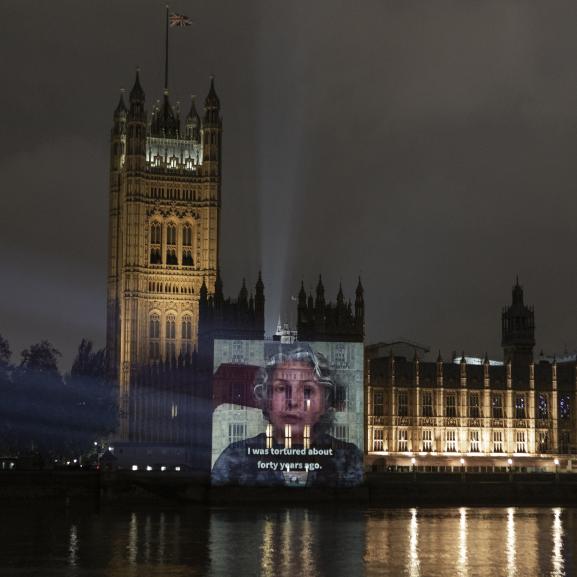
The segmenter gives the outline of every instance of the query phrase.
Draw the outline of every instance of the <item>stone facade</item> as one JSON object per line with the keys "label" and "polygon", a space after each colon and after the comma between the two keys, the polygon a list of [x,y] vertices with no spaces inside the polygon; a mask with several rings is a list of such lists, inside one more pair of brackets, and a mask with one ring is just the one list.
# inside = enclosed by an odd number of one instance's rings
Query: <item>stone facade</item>
{"label": "stone facade", "polygon": [[499,469],[517,467],[533,470],[559,467],[572,465],[571,456],[575,445],[577,374],[575,362],[533,362],[534,328],[534,309],[524,306],[522,288],[516,282],[513,292],[512,304],[504,310],[502,319],[504,363],[491,363],[487,357],[478,363],[467,362],[464,355],[457,361],[443,362],[440,353],[436,362],[420,362],[417,353],[412,359],[390,356],[367,359],[365,376],[367,405],[366,425],[368,461],[376,466],[397,467],[415,467],[424,470],[452,467],[464,467],[475,470]]}
{"label": "stone facade", "polygon": [[145,95],[137,73],[127,109],[122,95],[114,113],[111,143],[107,317],[107,346],[110,377],[119,384],[120,438],[128,439],[131,377],[144,366],[192,356],[197,347],[200,288],[204,285],[212,294],[217,275],[221,179],[221,141],[222,125],[219,100],[212,80],[207,98],[202,122],[193,102],[184,123],[180,120],[178,108],[172,106],[166,88],[162,102],[155,105],[150,116],[145,109]]}

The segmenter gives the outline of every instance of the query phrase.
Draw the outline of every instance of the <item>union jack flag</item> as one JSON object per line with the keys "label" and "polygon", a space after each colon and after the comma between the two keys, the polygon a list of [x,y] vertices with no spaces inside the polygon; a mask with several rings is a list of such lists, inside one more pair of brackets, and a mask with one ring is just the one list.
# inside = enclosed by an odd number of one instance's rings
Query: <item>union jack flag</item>
{"label": "union jack flag", "polygon": [[192,25],[192,20],[183,14],[171,13],[169,17],[169,23],[170,27],[183,27]]}

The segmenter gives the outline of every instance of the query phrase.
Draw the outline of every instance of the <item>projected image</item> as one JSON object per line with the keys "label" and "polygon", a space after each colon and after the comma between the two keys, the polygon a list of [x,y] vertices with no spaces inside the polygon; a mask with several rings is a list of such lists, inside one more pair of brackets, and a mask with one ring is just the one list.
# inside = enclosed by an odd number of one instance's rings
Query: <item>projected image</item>
{"label": "projected image", "polygon": [[360,483],[363,477],[362,440],[362,416],[363,410],[362,385],[363,345],[355,343],[305,343],[283,344],[276,342],[246,341],[215,341],[215,369],[213,384],[212,482],[217,485],[290,486],[351,486]]}

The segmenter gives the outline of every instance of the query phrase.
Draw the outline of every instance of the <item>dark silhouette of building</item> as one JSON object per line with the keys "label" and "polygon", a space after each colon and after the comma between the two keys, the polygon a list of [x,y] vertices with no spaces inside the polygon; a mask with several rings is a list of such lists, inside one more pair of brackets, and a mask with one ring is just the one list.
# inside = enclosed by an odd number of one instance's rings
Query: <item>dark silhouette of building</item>
{"label": "dark silhouette of building", "polygon": [[350,300],[345,302],[341,284],[337,294],[336,303],[326,302],[322,279],[319,275],[319,279],[316,289],[316,298],[313,299],[312,293],[307,296],[302,282],[298,298],[298,309],[297,326],[298,340],[303,341],[336,342],[364,342],[364,290],[360,278],[357,285],[354,304],[354,308]]}
{"label": "dark silhouette of building", "polygon": [[510,360],[515,367],[529,366],[527,365],[533,361],[533,349],[535,345],[535,333],[534,312],[533,308],[524,304],[524,300],[523,289],[519,284],[518,277],[512,291],[512,303],[502,311],[502,344],[505,360]]}

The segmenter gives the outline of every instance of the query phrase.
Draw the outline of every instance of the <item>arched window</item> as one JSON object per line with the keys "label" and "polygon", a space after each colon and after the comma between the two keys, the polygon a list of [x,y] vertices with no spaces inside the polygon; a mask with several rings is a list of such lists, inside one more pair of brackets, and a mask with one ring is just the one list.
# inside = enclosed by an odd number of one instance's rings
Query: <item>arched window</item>
{"label": "arched window", "polygon": [[160,318],[158,314],[154,313],[150,316],[149,323],[149,355],[152,360],[158,360],[160,357]]}
{"label": "arched window", "polygon": [[176,226],[173,224],[169,224],[167,227],[167,244],[175,246],[176,244]]}
{"label": "arched window", "polygon": [[174,314],[168,314],[166,318],[166,354],[167,358],[171,359],[176,357],[176,318]]}
{"label": "arched window", "polygon": [[167,227],[167,245],[166,260],[166,264],[171,265],[178,265],[176,249],[177,230],[175,225],[171,223]]}
{"label": "arched window", "polygon": [[183,228],[183,246],[192,246],[192,228],[189,224],[185,224]]}
{"label": "arched window", "polygon": [[162,233],[161,224],[157,222],[152,222],[150,229],[150,264],[161,264],[161,235]]}
{"label": "arched window", "polygon": [[193,353],[192,346],[192,330],[193,332],[192,317],[187,314],[182,319],[181,333],[182,345],[181,350],[183,355],[189,356]]}

